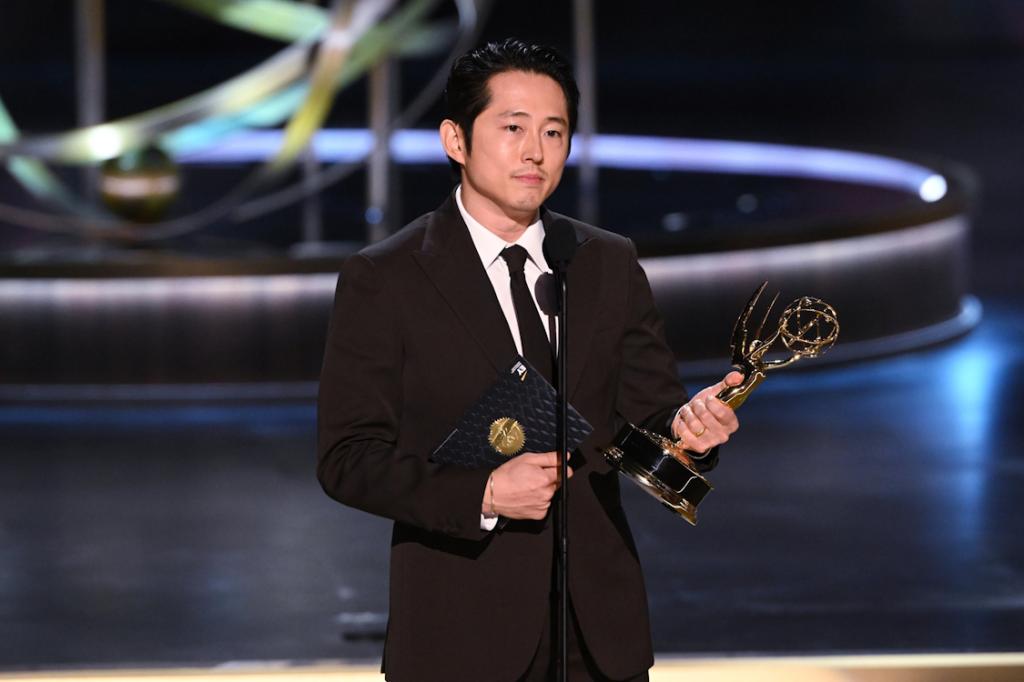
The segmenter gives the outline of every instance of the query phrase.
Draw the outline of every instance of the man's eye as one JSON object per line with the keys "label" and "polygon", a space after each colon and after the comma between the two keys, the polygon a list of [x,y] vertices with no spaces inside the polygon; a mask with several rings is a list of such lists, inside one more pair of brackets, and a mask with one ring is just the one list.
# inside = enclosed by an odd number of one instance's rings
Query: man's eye
{"label": "man's eye", "polygon": [[515,124],[510,124],[506,126],[506,128],[509,132],[517,132],[522,129],[519,125]]}
{"label": "man's eye", "polygon": [[548,137],[558,138],[562,137],[562,132],[559,130],[549,130],[545,132]]}

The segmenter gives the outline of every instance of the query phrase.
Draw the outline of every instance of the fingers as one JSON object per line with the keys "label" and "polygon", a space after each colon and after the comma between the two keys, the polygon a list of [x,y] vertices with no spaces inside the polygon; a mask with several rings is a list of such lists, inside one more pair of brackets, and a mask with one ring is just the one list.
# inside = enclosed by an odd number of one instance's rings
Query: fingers
{"label": "fingers", "polygon": [[676,434],[685,448],[694,452],[705,452],[716,444],[717,426],[709,426],[708,422],[713,422],[703,400],[695,398],[685,405],[680,411],[682,426],[681,432]]}
{"label": "fingers", "polygon": [[[545,470],[553,473],[554,480],[557,485],[561,483],[561,467],[554,467]],[[569,479],[573,476],[573,471],[571,467],[567,467],[567,473]]]}
{"label": "fingers", "polygon": [[543,485],[552,487],[552,492],[558,487],[561,481],[560,469],[556,467],[552,467],[548,468],[541,469],[541,474],[543,477]]}
{"label": "fingers", "polygon": [[[520,457],[531,456],[530,464],[536,465],[539,475],[538,486],[547,499],[548,503],[562,483],[561,476],[561,469],[558,454],[554,452],[536,454],[526,453]],[[572,467],[567,468],[568,477],[571,478],[573,474]]]}
{"label": "fingers", "polygon": [[529,463],[536,466],[545,467],[553,467],[558,465],[558,454],[555,452],[546,452],[544,453],[524,453],[515,458],[525,463]]}
{"label": "fingers", "polygon": [[672,426],[673,433],[678,441],[682,444],[685,449],[696,452],[704,452],[707,448],[701,445],[701,440],[708,431],[695,412],[691,401],[678,410]]}
{"label": "fingers", "polygon": [[692,410],[700,425],[698,429],[694,430],[694,435],[699,438],[707,436],[721,443],[726,441],[731,433],[736,430],[738,422],[733,411],[717,399],[712,398],[703,400],[692,401]]}
{"label": "fingers", "polygon": [[560,459],[557,452],[548,452],[544,453],[524,453],[517,458],[524,459],[534,465],[546,468],[560,466]]}
{"label": "fingers", "polygon": [[[710,388],[703,391],[679,410],[673,429],[685,448],[694,452],[705,452],[728,441],[730,435],[738,429],[739,424],[735,412],[724,403],[716,398]],[[741,373],[734,373],[742,378]]]}
{"label": "fingers", "polygon": [[[548,452],[546,453],[525,453],[517,458],[524,459],[531,464],[547,470],[560,471],[560,459],[557,452]],[[568,474],[570,478],[573,474],[572,467],[568,467]]]}
{"label": "fingers", "polygon": [[[500,515],[516,519],[543,519],[547,513],[554,495],[562,483],[561,474],[557,453],[527,453],[510,459],[492,472],[494,510]],[[573,475],[571,467],[568,471],[569,478]]]}
{"label": "fingers", "polygon": [[706,428],[697,415],[692,404],[695,401],[691,401],[683,406],[678,413],[684,427],[688,429],[691,435],[698,437],[703,434]]}
{"label": "fingers", "polygon": [[712,398],[701,402],[697,406],[697,413],[704,423],[709,419],[714,421],[724,429],[728,435],[736,431],[738,427],[738,419],[734,410],[724,403],[716,398]]}
{"label": "fingers", "polygon": [[[553,485],[552,492],[561,484],[561,469],[558,455],[555,451],[545,453],[525,453],[510,460],[503,465],[517,469],[521,474],[524,485],[531,485],[541,489]],[[571,467],[567,468],[569,478],[573,477],[573,471]]]}
{"label": "fingers", "polygon": [[724,390],[728,388],[740,385],[745,380],[745,375],[738,371],[730,371],[721,381],[700,391],[695,397],[700,398],[713,396],[715,397]]}
{"label": "fingers", "polygon": [[726,386],[732,387],[740,385],[744,379],[744,374],[738,371],[732,371],[727,374],[722,383]]}

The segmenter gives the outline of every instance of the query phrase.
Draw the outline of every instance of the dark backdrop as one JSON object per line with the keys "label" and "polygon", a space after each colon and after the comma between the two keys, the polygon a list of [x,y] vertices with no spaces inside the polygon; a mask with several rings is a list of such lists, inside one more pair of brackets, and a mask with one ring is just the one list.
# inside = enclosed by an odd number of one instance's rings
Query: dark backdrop
{"label": "dark backdrop", "polygon": [[[1009,256],[1017,249],[1019,179],[1024,176],[1024,3],[1013,0],[864,0],[856,3],[764,2],[682,3],[639,0],[628,3],[596,2],[600,131],[759,140],[828,145],[952,159],[973,169],[976,180],[975,289],[984,295],[1012,295],[1015,285]],[[115,117],[143,110],[216,84],[272,54],[281,45],[220,26],[154,0],[108,0],[109,115]],[[22,127],[36,131],[60,129],[74,124],[73,5],[65,0],[13,0],[0,7],[0,95]],[[484,24],[484,39],[513,35],[550,42],[571,53],[571,4],[530,0],[496,3]],[[364,125],[364,88],[360,84],[343,93],[331,115],[330,125]],[[437,58],[406,62],[402,69],[403,97],[407,102],[439,62]],[[361,204],[362,186],[358,178],[331,190],[354,210]],[[410,196],[402,214],[414,215],[433,206],[435,196]],[[419,122],[433,127],[442,113],[437,105]],[[1,187],[4,200],[22,200],[8,182]],[[284,214],[277,229],[294,222],[294,214]],[[453,14],[445,5],[437,13]]]}

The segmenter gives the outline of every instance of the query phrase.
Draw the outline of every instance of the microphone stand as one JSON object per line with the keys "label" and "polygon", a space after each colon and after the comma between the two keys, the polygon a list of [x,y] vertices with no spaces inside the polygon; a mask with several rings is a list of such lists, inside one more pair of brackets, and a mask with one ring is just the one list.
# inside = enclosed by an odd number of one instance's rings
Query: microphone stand
{"label": "microphone stand", "polygon": [[556,656],[557,681],[567,682],[568,672],[568,626],[569,614],[568,563],[568,439],[567,419],[568,409],[567,351],[568,347],[567,312],[567,270],[577,247],[575,230],[567,220],[560,218],[547,225],[543,248],[545,259],[553,271],[557,293],[555,302],[557,319],[556,406],[556,446],[558,451],[561,485],[556,504],[554,541],[555,569],[555,589],[558,601]]}
{"label": "microphone stand", "polygon": [[559,644],[556,658],[559,682],[568,682],[567,652],[568,648],[568,465],[567,436],[567,373],[566,350],[568,345],[567,326],[567,291],[566,270],[565,266],[554,266],[554,272],[557,294],[557,378],[556,435],[561,481],[560,496],[557,502],[558,507],[556,543],[556,592],[558,596],[558,640]]}

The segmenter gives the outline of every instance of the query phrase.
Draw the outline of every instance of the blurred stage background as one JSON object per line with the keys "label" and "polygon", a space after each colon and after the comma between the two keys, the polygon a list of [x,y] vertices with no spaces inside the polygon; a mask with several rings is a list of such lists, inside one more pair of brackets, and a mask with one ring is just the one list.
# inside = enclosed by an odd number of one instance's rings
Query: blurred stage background
{"label": "blurred stage background", "polygon": [[[291,203],[276,202],[281,188],[310,186],[314,173],[365,152],[368,124],[380,129],[417,99],[458,41],[518,36],[593,55],[596,133],[645,138],[603,138],[602,167],[589,171],[577,139],[576,161],[550,205],[636,239],[691,390],[725,370],[729,328],[751,288],[769,275],[785,302],[801,294],[821,295],[840,309],[844,334],[828,362],[771,377],[740,412],[742,428],[725,452],[698,527],[692,529],[624,482],[623,492],[646,571],[658,661],[713,657],[1004,653],[1024,650],[1024,522],[1017,514],[1024,487],[1020,201],[1024,188],[1024,3],[1008,0],[901,0],[825,3],[498,2],[424,5],[433,30],[417,35],[421,48],[340,90],[311,153],[244,196],[235,189],[276,149],[275,126],[231,138],[226,123],[187,144],[169,134],[155,141],[182,152],[98,170],[62,159],[75,145],[38,136],[124,118],[214,87],[278,54],[288,44],[232,28],[183,9],[260,3],[16,0],[0,6],[0,100],[10,119],[0,128],[0,316],[0,671],[174,668],[248,662],[375,662],[385,623],[389,523],[339,506],[324,497],[314,478],[314,387],[336,271],[346,254],[435,206],[452,184],[427,132],[353,167],[345,179]],[[164,176],[181,185],[161,224],[116,225],[95,187],[124,187]],[[34,157],[79,198],[34,199],[24,162]],[[438,97],[432,95],[402,129],[434,130],[442,115]],[[473,9],[480,11],[474,31],[446,30]],[[1006,680],[1020,672],[1017,658],[999,658]],[[990,672],[958,673],[960,679],[998,679]]]}

